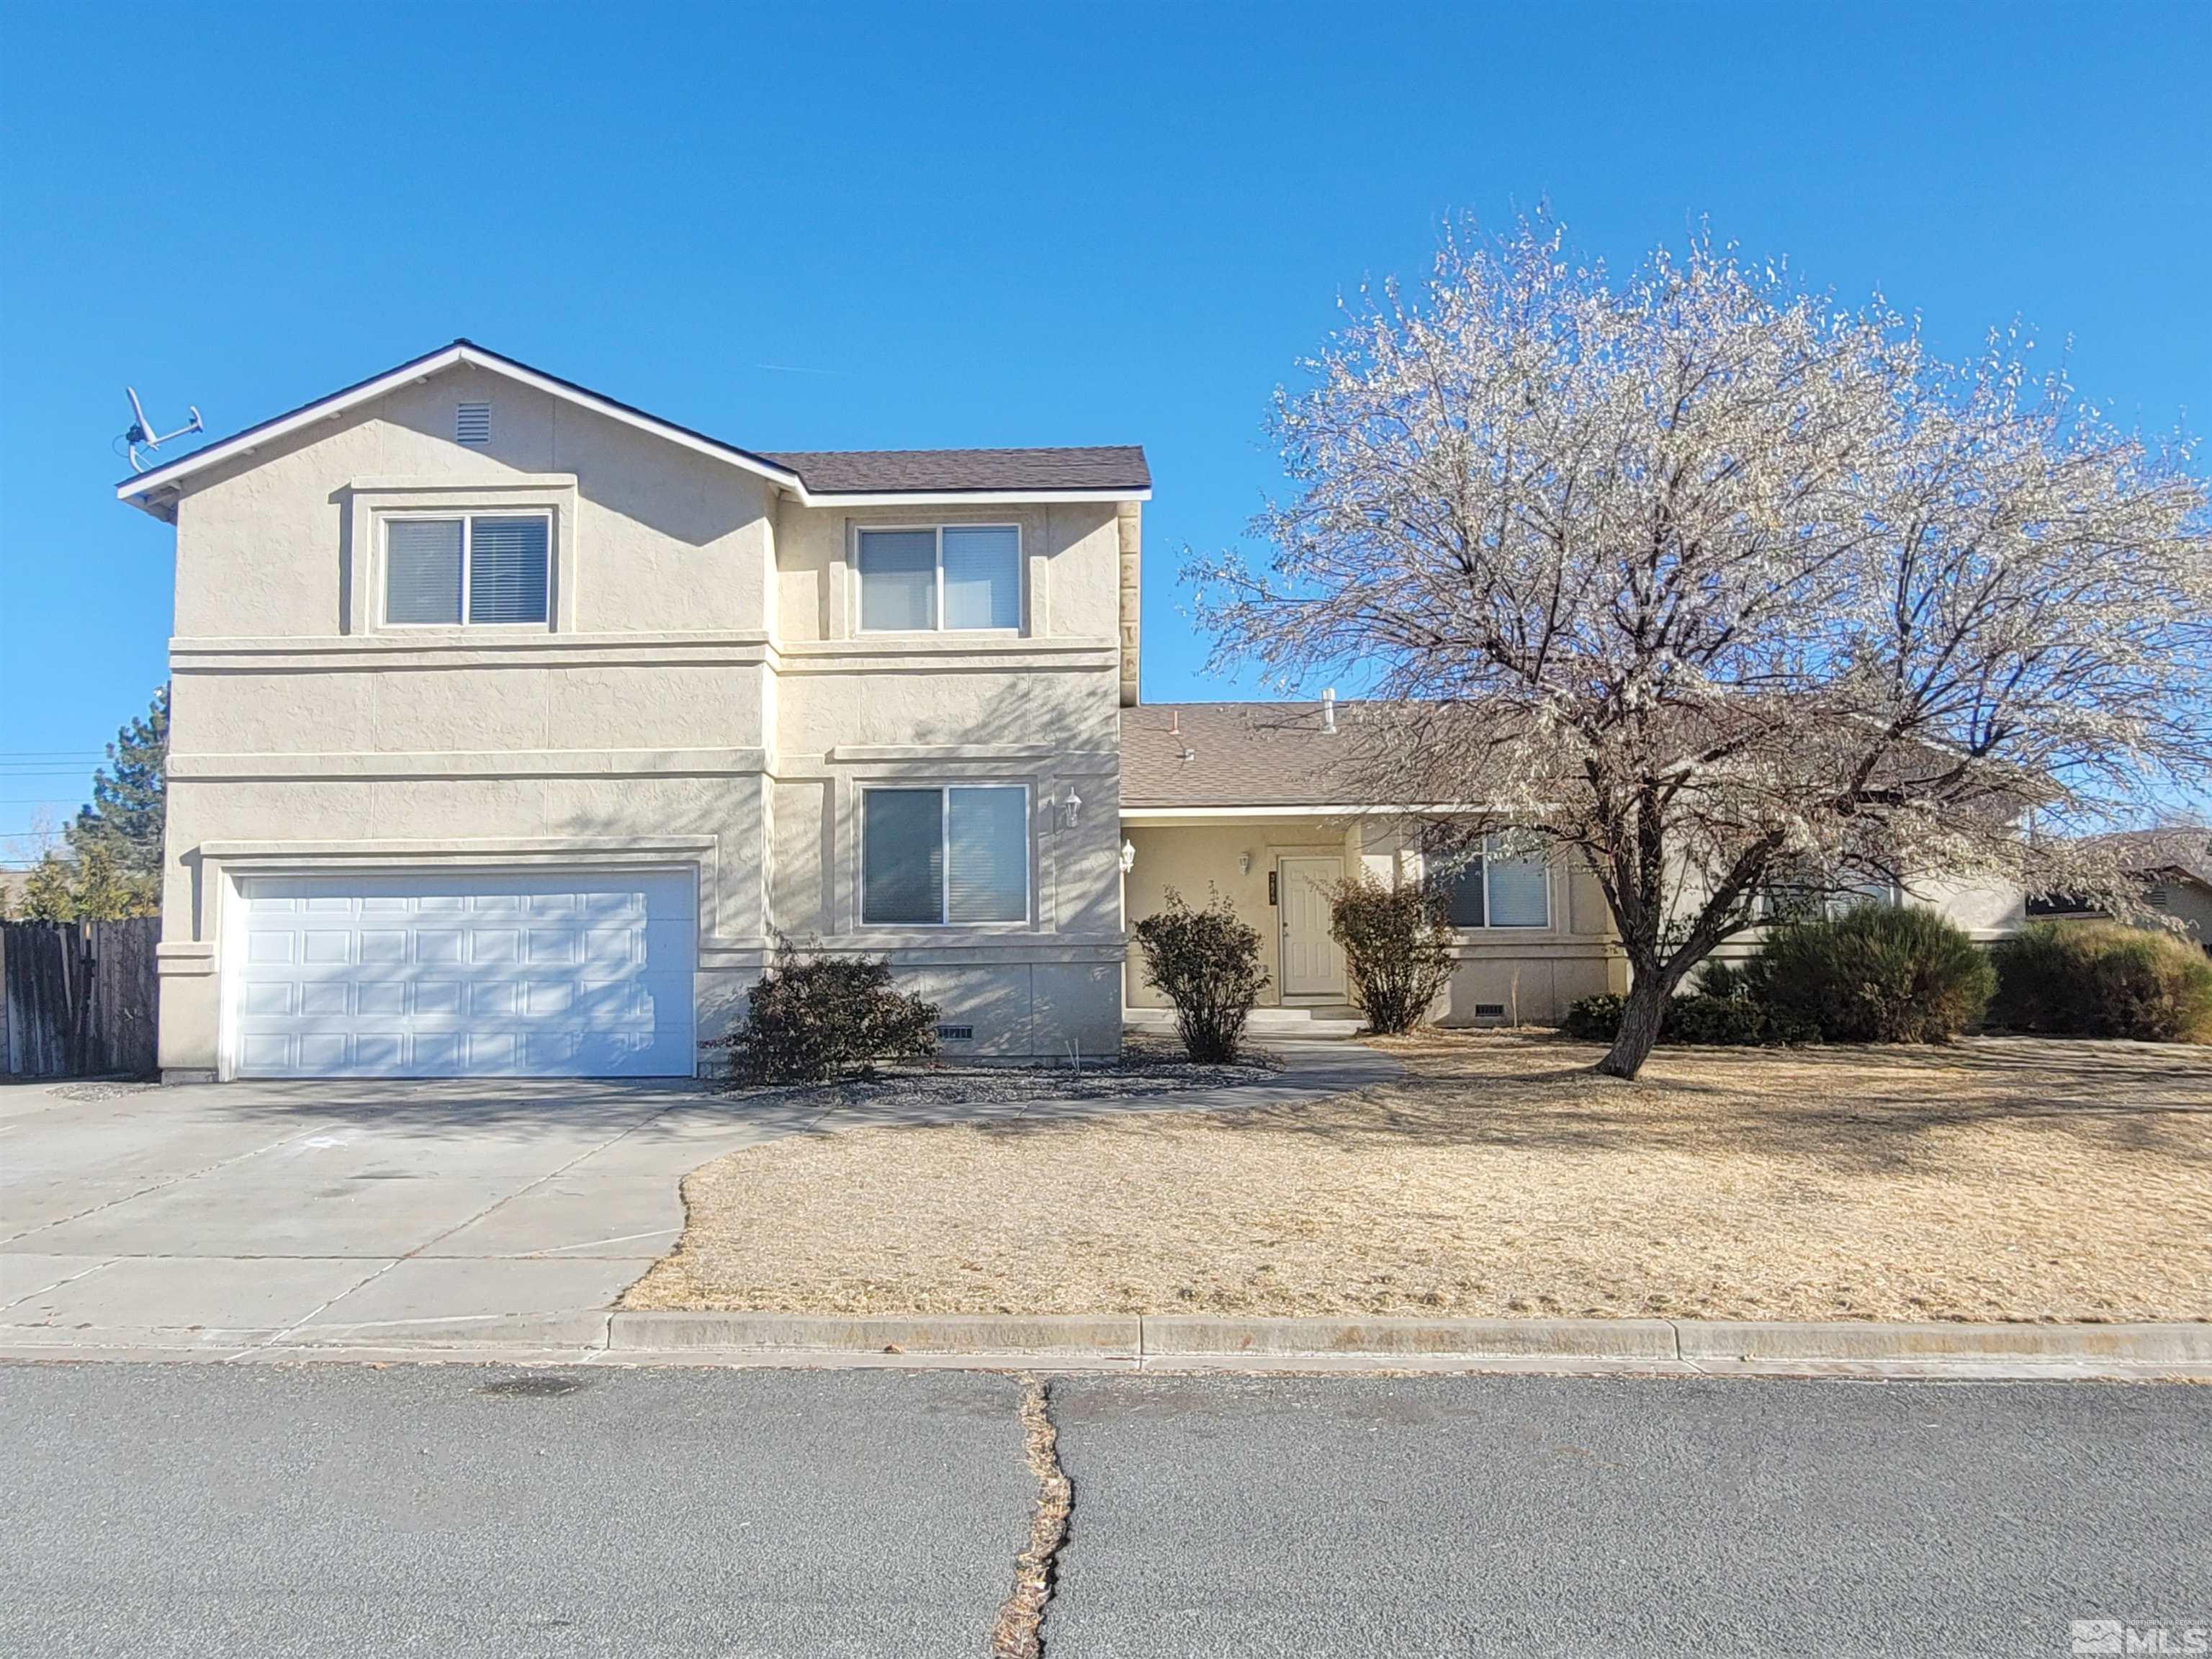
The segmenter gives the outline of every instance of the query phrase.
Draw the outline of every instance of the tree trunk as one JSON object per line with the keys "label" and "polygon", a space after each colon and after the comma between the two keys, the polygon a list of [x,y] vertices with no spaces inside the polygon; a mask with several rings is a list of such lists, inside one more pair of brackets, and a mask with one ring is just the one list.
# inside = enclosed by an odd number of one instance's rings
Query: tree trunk
{"label": "tree trunk", "polygon": [[1633,1080],[1657,1042],[1672,986],[1657,972],[1638,972],[1633,976],[1615,1042],[1595,1067],[1601,1073]]}

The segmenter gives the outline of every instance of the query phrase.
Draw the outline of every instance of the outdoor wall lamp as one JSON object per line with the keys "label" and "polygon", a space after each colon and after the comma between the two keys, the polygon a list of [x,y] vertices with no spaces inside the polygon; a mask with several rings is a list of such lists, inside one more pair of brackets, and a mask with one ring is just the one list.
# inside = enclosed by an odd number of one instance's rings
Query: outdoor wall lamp
{"label": "outdoor wall lamp", "polygon": [[1252,855],[1248,850],[1239,854],[1237,862],[1240,875],[1249,876],[1253,861]]}
{"label": "outdoor wall lamp", "polygon": [[1078,827],[1082,801],[1072,786],[1066,793],[1062,808],[1064,827],[1072,830]]}
{"label": "outdoor wall lamp", "polygon": [[1136,858],[1136,850],[1132,842],[1125,839],[1120,849],[1119,862],[1121,872],[1125,876],[1132,872]]}

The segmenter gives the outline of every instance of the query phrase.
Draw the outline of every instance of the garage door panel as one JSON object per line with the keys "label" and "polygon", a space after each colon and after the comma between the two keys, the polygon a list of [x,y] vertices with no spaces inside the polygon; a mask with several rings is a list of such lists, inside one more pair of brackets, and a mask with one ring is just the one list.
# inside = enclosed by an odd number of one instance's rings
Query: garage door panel
{"label": "garage door panel", "polygon": [[415,1012],[417,1019],[458,1018],[462,1015],[464,987],[459,981],[440,980],[418,981],[415,987]]}
{"label": "garage door panel", "polygon": [[374,876],[256,880],[245,889],[247,943],[234,1001],[239,1068],[247,1075],[684,1075],[693,1072],[695,899],[688,874],[556,875]]}

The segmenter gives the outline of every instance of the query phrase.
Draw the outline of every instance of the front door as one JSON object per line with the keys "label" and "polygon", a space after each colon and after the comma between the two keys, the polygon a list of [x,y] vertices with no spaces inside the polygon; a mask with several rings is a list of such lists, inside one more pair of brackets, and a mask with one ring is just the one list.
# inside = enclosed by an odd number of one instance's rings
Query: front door
{"label": "front door", "polygon": [[1285,857],[1279,863],[1280,951],[1280,992],[1285,997],[1344,995],[1345,973],[1341,950],[1329,934],[1333,887],[1342,877],[1342,861],[1335,857]]}

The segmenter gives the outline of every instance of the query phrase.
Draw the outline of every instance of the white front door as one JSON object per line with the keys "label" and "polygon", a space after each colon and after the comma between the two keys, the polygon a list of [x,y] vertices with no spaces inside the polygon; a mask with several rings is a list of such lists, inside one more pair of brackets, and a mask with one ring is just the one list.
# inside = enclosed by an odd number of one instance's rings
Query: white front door
{"label": "white front door", "polygon": [[1280,991],[1284,996],[1343,995],[1346,983],[1342,951],[1330,934],[1333,885],[1343,878],[1341,860],[1334,857],[1285,857],[1279,863],[1279,908],[1280,935]]}
{"label": "white front door", "polygon": [[688,872],[514,872],[248,879],[243,890],[245,939],[233,997],[234,1069],[244,1077],[668,1076],[694,1073],[696,900]]}

